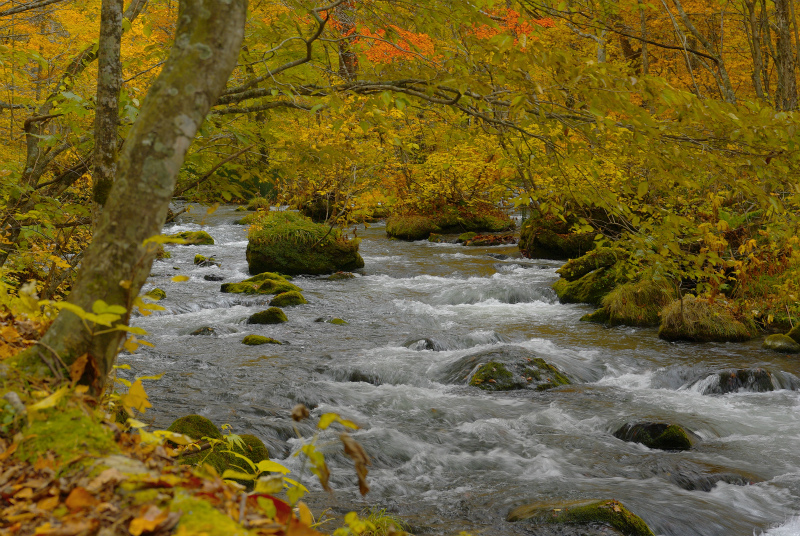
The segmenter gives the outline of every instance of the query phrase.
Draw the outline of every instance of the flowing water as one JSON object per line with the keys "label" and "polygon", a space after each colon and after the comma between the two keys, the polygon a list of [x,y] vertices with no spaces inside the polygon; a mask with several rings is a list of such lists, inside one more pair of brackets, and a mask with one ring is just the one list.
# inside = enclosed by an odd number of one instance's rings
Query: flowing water
{"label": "flowing water", "polygon": [[[247,278],[246,228],[233,223],[243,215],[227,207],[205,218],[205,228],[215,239],[215,246],[169,246],[173,258],[155,262],[145,291],[155,285],[166,290],[165,311],[134,320],[147,330],[155,347],[119,358],[133,367],[128,376],[165,373],[163,380],[146,385],[155,408],[146,415],[162,428],[181,415],[198,413],[264,440],[272,456],[292,469],[312,491],[311,505],[340,511],[375,506],[404,516],[418,534],[528,534],[525,523],[506,523],[505,516],[512,507],[531,501],[616,498],[646,520],[658,535],[764,535],[800,535],[800,358],[761,351],[759,341],[745,344],[675,344],[659,340],[654,329],[610,328],[578,322],[589,306],[560,304],[551,288],[559,262],[519,258],[516,247],[467,248],[459,245],[387,240],[383,224],[357,229],[366,266],[353,280],[329,281],[319,277],[295,277],[310,304],[285,309],[290,322],[276,326],[247,326],[246,317],[264,308],[269,298],[222,294],[210,274],[232,283]],[[353,434],[372,457],[369,476],[371,491],[364,500],[358,494],[352,462],[341,453],[337,430],[323,431],[318,440],[331,468],[334,497],[323,492],[295,452],[302,446],[288,413],[297,402],[310,407],[314,416],[333,411],[363,426]],[[466,379],[483,352],[541,357],[570,375],[574,384],[542,392],[529,390],[491,393],[466,385]],[[697,446],[686,452],[662,452],[616,439],[612,433],[627,422],[664,421],[679,423],[696,434]],[[772,372],[775,391],[714,394],[719,371],[760,367]],[[285,341],[285,345],[244,346],[240,340],[251,332]],[[201,268],[192,264],[195,253],[214,257],[222,266]],[[189,217],[164,232],[201,229]],[[214,336],[193,336],[189,333],[207,325],[216,331]],[[348,326],[314,321],[319,318],[343,317]],[[314,435],[310,423],[297,426],[304,436]],[[175,274],[189,275],[189,282],[171,283]]]}

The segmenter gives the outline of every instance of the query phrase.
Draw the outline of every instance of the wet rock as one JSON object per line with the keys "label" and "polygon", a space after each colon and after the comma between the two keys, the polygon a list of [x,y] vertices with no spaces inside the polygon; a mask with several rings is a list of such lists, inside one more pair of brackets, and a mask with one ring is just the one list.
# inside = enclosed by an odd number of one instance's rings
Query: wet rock
{"label": "wet rock", "polygon": [[289,321],[285,314],[280,308],[274,307],[270,307],[269,309],[256,313],[250,316],[247,321],[248,324],[277,324]]}
{"label": "wet rock", "polygon": [[194,256],[194,264],[200,267],[204,267],[219,266],[219,265],[215,260],[213,256],[208,258],[202,255],[198,254]]}
{"label": "wet rock", "polygon": [[382,384],[380,378],[373,374],[370,374],[359,371],[354,371],[349,374],[347,380],[350,382],[362,382],[371,384],[377,386]]}
{"label": "wet rock", "polygon": [[144,295],[153,300],[159,301],[166,298],[166,294],[165,291],[159,288],[153,288]]}
{"label": "wet rock", "polygon": [[688,433],[682,427],[673,424],[665,423],[645,422],[647,423],[626,424],[617,430],[614,434],[615,437],[624,441],[631,442],[640,443],[651,449],[668,450],[688,450],[693,446]]}
{"label": "wet rock", "polygon": [[487,256],[499,260],[507,260],[512,257],[508,255],[495,253],[488,253]]}
{"label": "wet rock", "polygon": [[407,341],[402,345],[412,350],[419,351],[425,350],[438,351],[443,351],[448,348],[437,341],[428,337],[423,339],[415,339]]}
{"label": "wet rock", "polygon": [[624,253],[624,251],[618,248],[599,247],[579,257],[571,259],[555,272],[568,281],[576,281],[585,275],[595,270],[612,266],[618,262]]}
{"label": "wet rock", "polygon": [[483,210],[477,210],[473,208],[465,208],[443,207],[441,212],[433,216],[407,215],[394,215],[387,219],[386,232],[389,237],[407,240],[425,240],[433,233],[496,232],[508,231],[515,227],[515,222],[506,215],[501,213],[490,214]]}
{"label": "wet rock", "polygon": [[212,336],[216,334],[215,330],[211,327],[205,326],[195,330],[190,333],[190,335],[195,336]]}
{"label": "wet rock", "polygon": [[276,295],[269,303],[270,306],[279,307],[295,306],[308,303],[301,293],[296,291],[288,291]]}
{"label": "wet rock", "polygon": [[[580,535],[585,527],[597,532],[604,525],[612,528],[625,536],[654,536],[653,532],[642,519],[630,511],[621,503],[615,500],[584,500],[580,501],[562,501],[536,502],[518,507],[510,511],[506,521],[513,522],[525,521],[536,526],[540,525],[544,526],[553,524],[576,529],[574,532],[568,531],[563,534],[572,535]],[[594,534],[603,534],[601,531]]]}
{"label": "wet rock", "polygon": [[477,236],[477,233],[473,232],[465,232],[467,233],[463,233],[458,237],[457,242],[459,243],[463,243],[468,241]]}
{"label": "wet rock", "polygon": [[266,272],[237,283],[223,283],[220,288],[221,292],[226,293],[257,294],[277,294],[294,291],[299,293],[302,289],[289,282],[283,277],[278,274],[270,272]]}
{"label": "wet rock", "polygon": [[208,281],[217,282],[222,281],[226,278],[224,276],[212,274],[206,274],[208,275],[204,275],[204,280]]}
{"label": "wet rock", "polygon": [[589,273],[574,281],[568,281],[562,278],[555,282],[553,288],[562,303],[586,303],[600,305],[603,298],[613,290],[616,286],[624,281],[624,277],[615,270],[613,266],[609,268],[601,268]]}
{"label": "wet rock", "polygon": [[800,343],[800,324],[798,324],[798,326],[793,327],[786,335],[793,339],[795,342]]}
{"label": "wet rock", "polygon": [[325,278],[330,281],[334,281],[352,279],[356,277],[354,273],[346,272],[339,271]]}
{"label": "wet rock", "polygon": [[525,348],[510,346],[504,346],[497,349],[483,351],[463,357],[445,369],[443,380],[449,383],[461,383],[465,381],[469,384],[485,390],[500,391],[523,389],[542,391],[571,383],[570,379],[556,367],[548,363]]}
{"label": "wet rock", "polygon": [[281,345],[282,343],[275,339],[269,337],[251,334],[244,337],[242,344],[253,346],[265,344],[276,344]]}
{"label": "wet rock", "polygon": [[349,240],[340,229],[314,223],[309,219],[298,214],[290,212],[271,212],[259,221],[259,225],[251,227],[249,235],[246,256],[250,273],[275,272],[293,275],[302,274],[328,274],[340,271],[350,271],[364,267],[364,262],[358,252],[360,239]]}
{"label": "wet rock", "polygon": [[471,239],[464,242],[464,246],[487,246],[510,245],[517,243],[517,239],[511,235],[477,235]]}
{"label": "wet rock", "polygon": [[447,242],[447,239],[445,238],[440,234],[435,233],[431,233],[428,237],[427,239],[429,242],[436,243],[443,243]]}
{"label": "wet rock", "polygon": [[670,341],[712,342],[739,342],[751,339],[756,330],[752,320],[737,318],[725,304],[720,301],[713,302],[691,296],[687,296],[680,300],[676,300],[662,310],[662,319],[658,334],[660,338]]}
{"label": "wet rock", "polygon": [[782,353],[800,353],[800,344],[791,337],[787,335],[779,334],[774,334],[765,338],[763,342],[763,348]]}
{"label": "wet rock", "polygon": [[320,323],[328,323],[338,325],[347,325],[350,323],[340,318],[324,317],[319,317],[315,319],[315,322]]}
{"label": "wet rock", "polygon": [[676,472],[668,474],[668,479],[673,483],[683,489],[690,491],[698,491],[709,492],[720,483],[724,483],[732,485],[745,486],[755,483],[755,480],[739,474],[733,473],[700,474],[681,472]]}
{"label": "wet rock", "polygon": [[758,368],[753,369],[743,369],[722,371],[716,374],[716,382],[711,382],[702,394],[724,394],[742,391],[755,392],[769,392],[774,390],[773,377],[771,373],[764,369]]}
{"label": "wet rock", "polygon": [[187,245],[214,245],[214,240],[206,231],[185,231],[169,236],[172,238],[179,238],[185,240]]}
{"label": "wet rock", "polygon": [[523,256],[530,258],[558,259],[578,258],[593,249],[595,232],[583,233],[576,233],[571,231],[572,221],[564,222],[556,217],[548,216],[544,217],[536,216],[528,219],[522,225],[519,242],[519,248]]}

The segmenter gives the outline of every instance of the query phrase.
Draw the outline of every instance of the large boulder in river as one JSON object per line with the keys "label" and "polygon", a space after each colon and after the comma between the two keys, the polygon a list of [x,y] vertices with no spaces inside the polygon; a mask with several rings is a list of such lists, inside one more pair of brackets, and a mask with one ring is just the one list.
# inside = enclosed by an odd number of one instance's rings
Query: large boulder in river
{"label": "large boulder in river", "polygon": [[661,320],[661,311],[675,299],[676,295],[674,288],[665,280],[656,281],[650,278],[644,278],[637,282],[622,284],[616,287],[601,299],[602,308],[580,319],[584,321],[604,323],[608,325],[649,326],[658,326]]}
{"label": "large boulder in river", "polygon": [[[525,521],[535,526],[552,524],[559,525],[562,529],[557,533],[566,536],[613,534],[628,536],[654,536],[653,532],[642,519],[630,511],[621,503],[615,500],[583,500],[579,501],[562,501],[536,502],[518,507],[509,512],[507,521],[514,522]],[[602,531],[603,525],[614,530]],[[537,530],[529,530],[525,532],[536,534]]]}
{"label": "large boulder in river", "polygon": [[269,309],[255,313],[248,318],[247,323],[250,324],[277,324],[287,322],[288,319],[284,312],[278,307],[270,307]]}
{"label": "large boulder in river", "polygon": [[348,240],[339,229],[314,223],[308,218],[293,212],[282,211],[266,213],[251,225],[249,233],[246,255],[250,273],[275,272],[292,275],[301,274],[326,274],[341,271],[350,271],[364,267],[364,262],[358,252],[360,239]]}
{"label": "large boulder in river", "polygon": [[237,283],[226,283],[222,284],[220,290],[224,293],[259,294],[278,294],[292,292],[301,292],[302,289],[291,283],[284,277],[278,274],[270,272],[266,272]]}
{"label": "large boulder in river", "polygon": [[576,232],[572,230],[573,222],[562,220],[553,216],[540,216],[536,215],[526,220],[522,225],[519,243],[519,248],[523,256],[530,258],[557,259],[572,259],[580,257],[592,250],[594,246],[595,232]]}
{"label": "large boulder in river", "polygon": [[624,276],[614,267],[603,267],[586,274],[576,280],[572,281],[562,278],[554,283],[553,288],[562,303],[587,303],[595,305],[600,305],[603,299],[607,295],[619,284],[625,281]]}
{"label": "large boulder in river", "polygon": [[687,296],[680,300],[676,300],[662,310],[662,319],[658,334],[660,338],[671,341],[712,342],[739,342],[751,339],[757,330],[750,319],[736,317],[732,311],[721,301],[712,301],[691,296]]}
{"label": "large boulder in river", "polygon": [[431,233],[452,233],[479,232],[496,233],[515,229],[516,223],[504,213],[491,207],[442,207],[437,213],[429,215],[405,214],[395,214],[388,219],[386,225],[386,232],[389,237],[407,240],[421,240],[428,239]]}
{"label": "large boulder in river", "polygon": [[787,335],[779,334],[774,334],[765,338],[762,344],[763,348],[782,353],[800,353],[800,344],[791,337]]}
{"label": "large boulder in river", "polygon": [[171,235],[170,238],[176,238],[185,240],[185,245],[214,245],[214,240],[206,231],[186,231]]}
{"label": "large boulder in river", "polygon": [[668,450],[689,450],[692,446],[692,442],[689,435],[683,428],[678,425],[666,423],[647,422],[645,423],[625,424],[614,433],[615,437],[627,442],[633,442],[642,444],[651,449]]}

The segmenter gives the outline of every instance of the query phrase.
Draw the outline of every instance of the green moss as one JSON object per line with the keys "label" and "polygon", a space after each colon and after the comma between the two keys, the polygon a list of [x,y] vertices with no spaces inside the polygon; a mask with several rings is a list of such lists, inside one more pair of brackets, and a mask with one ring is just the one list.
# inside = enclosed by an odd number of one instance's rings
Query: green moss
{"label": "green moss", "polygon": [[800,345],[791,336],[780,334],[774,334],[765,338],[763,344],[763,348],[783,353],[800,353]]}
{"label": "green moss", "polygon": [[250,316],[247,321],[248,324],[275,324],[287,322],[288,319],[283,311],[276,307],[270,307],[269,309],[256,313]]}
{"label": "green moss", "polygon": [[163,244],[159,244],[158,248],[156,251],[156,259],[160,260],[164,259],[168,259],[172,257],[171,253],[165,250],[164,246]]}
{"label": "green moss", "polygon": [[220,288],[221,292],[226,293],[259,294],[277,294],[289,292],[300,292],[302,289],[282,278],[278,279],[271,279],[265,278],[262,282],[254,281],[253,282],[252,278],[239,283],[223,283]]}
{"label": "green moss", "polygon": [[608,313],[602,308],[600,308],[595,311],[591,313],[588,313],[580,318],[580,321],[598,323],[606,323],[609,318]]}
{"label": "green moss", "polygon": [[597,269],[612,266],[617,263],[624,253],[622,249],[616,248],[601,247],[590,251],[584,255],[569,261],[556,271],[560,276],[568,281],[574,281]]}
{"label": "green moss", "polygon": [[675,299],[676,295],[674,288],[666,281],[655,281],[651,278],[645,277],[640,282],[623,284],[618,286],[602,299],[602,305],[607,317],[606,322],[611,325],[656,326],[661,322],[660,312]]}
{"label": "green moss", "polygon": [[569,220],[565,222],[558,218],[550,216],[534,216],[524,222],[521,229],[519,245],[520,250],[524,256],[531,258],[562,259],[576,259],[593,249],[595,232],[572,232],[572,224]]}
{"label": "green moss", "polygon": [[186,435],[194,440],[199,440],[204,437],[208,437],[214,439],[222,439],[223,436],[220,430],[207,418],[199,415],[188,415],[175,420],[168,428],[169,431]]}
{"label": "green moss", "polygon": [[336,325],[349,325],[349,322],[346,321],[340,318],[334,318],[330,320],[327,322]]}
{"label": "green moss", "polygon": [[800,343],[800,323],[799,325],[792,328],[786,335],[794,340],[795,342]]}
{"label": "green moss", "polygon": [[462,234],[458,236],[457,242],[462,243],[466,242],[477,236],[477,233],[473,232],[467,232]]}
{"label": "green moss", "polygon": [[518,383],[514,381],[514,376],[506,367],[503,363],[491,361],[480,366],[469,381],[469,385],[476,386],[484,390],[497,391],[502,391],[515,389],[519,388]]}
{"label": "green moss", "polygon": [[276,295],[269,303],[270,306],[283,307],[299,305],[308,303],[301,293],[296,291],[288,291]]}
{"label": "green moss", "polygon": [[400,214],[391,216],[387,221],[386,230],[388,236],[406,240],[420,240],[427,239],[433,233],[494,232],[501,232],[515,228],[515,222],[506,215],[490,207],[440,207],[435,213],[423,215],[409,214],[404,215]]}
{"label": "green moss", "polygon": [[261,197],[257,197],[250,200],[247,205],[247,210],[252,211],[260,210],[269,211],[270,209],[270,202],[268,199]]}
{"label": "green moss", "polygon": [[159,288],[153,288],[144,295],[154,300],[159,301],[166,298],[166,294],[165,291]]}
{"label": "green moss", "polygon": [[349,279],[355,279],[355,274],[348,272],[337,272],[327,277],[327,280],[332,281],[342,280]]}
{"label": "green moss", "polygon": [[267,214],[264,212],[254,212],[256,213],[249,214],[236,221],[237,224],[242,225],[249,225],[254,223],[264,217]]}
{"label": "green moss", "polygon": [[442,230],[435,222],[433,218],[422,216],[410,215],[408,216],[393,216],[388,219],[386,223],[386,232],[389,237],[407,240],[421,240],[426,239],[432,234]]}
{"label": "green moss", "polygon": [[206,231],[185,231],[169,236],[173,238],[180,238],[186,240],[187,244],[202,245],[214,245],[214,240]]}
{"label": "green moss", "polygon": [[435,233],[431,233],[428,238],[428,241],[434,243],[438,243],[445,242],[445,241],[444,237],[440,234]]}
{"label": "green moss", "polygon": [[281,342],[275,339],[268,337],[257,335],[251,334],[244,337],[242,341],[243,344],[252,346],[266,344],[282,344]]}
{"label": "green moss", "polygon": [[364,267],[364,262],[358,252],[360,239],[347,240],[339,229],[314,223],[310,219],[292,212],[273,212],[266,215],[250,228],[248,245],[246,254],[250,273],[277,272],[294,275],[299,274],[325,274],[343,270],[347,271]]}
{"label": "green moss", "polygon": [[562,303],[588,303],[596,305],[600,305],[603,298],[618,284],[624,281],[624,277],[618,274],[617,269],[613,268],[602,268],[589,273],[575,281],[568,281],[565,279],[560,279],[552,286]]}
{"label": "green moss", "polygon": [[751,339],[755,332],[755,326],[751,320],[739,321],[724,304],[718,301],[712,302],[686,295],[683,300],[675,300],[662,311],[662,319],[658,334],[660,338],[671,341],[682,340],[696,342],[739,342]]}
{"label": "green moss", "polygon": [[241,205],[236,207],[235,212],[238,212],[247,211],[247,207],[245,206],[241,206]]}
{"label": "green moss", "polygon": [[207,259],[204,255],[196,254],[194,258],[194,263],[195,265],[199,265],[207,261]]}
{"label": "green moss", "polygon": [[282,281],[286,281],[287,278],[277,273],[271,272],[263,272],[244,280],[243,282],[255,283],[262,282],[266,280]]}
{"label": "green moss", "polygon": [[234,446],[231,450],[245,456],[255,464],[257,464],[261,461],[269,459],[269,455],[268,450],[264,443],[256,436],[249,434],[243,434],[239,436],[243,442],[243,446]]}
{"label": "green moss", "polygon": [[252,533],[212,506],[208,501],[197,498],[185,492],[179,490],[175,494],[170,506],[171,511],[183,513],[178,526],[178,530],[183,529],[186,534],[204,534],[208,536],[250,536]]}
{"label": "green moss", "polygon": [[563,385],[567,385],[571,384],[570,379],[554,366],[539,358],[535,358],[531,361],[534,367],[527,367],[524,371],[524,376],[534,378],[538,381],[542,381],[543,372],[545,376],[543,383],[536,386],[536,391],[543,391]]}
{"label": "green moss", "polygon": [[15,454],[18,458],[32,463],[48,451],[52,451],[59,462],[67,462],[81,455],[104,456],[120,452],[113,438],[113,432],[78,408],[56,408],[39,414],[23,433],[25,438]]}
{"label": "green moss", "polygon": [[674,450],[678,451],[687,450],[692,447],[692,442],[687,432],[681,427],[677,425],[665,423],[639,423],[635,424],[626,424],[614,433],[615,437],[624,441],[633,442],[642,444],[651,449],[668,450]]}
{"label": "green moss", "polygon": [[605,523],[615,528],[627,536],[654,536],[653,532],[642,519],[631,512],[621,503],[615,500],[590,500],[586,501],[560,502],[540,502],[518,507],[511,511],[507,517],[507,521],[513,522],[527,520],[535,523],[562,524],[567,525],[574,524]]}

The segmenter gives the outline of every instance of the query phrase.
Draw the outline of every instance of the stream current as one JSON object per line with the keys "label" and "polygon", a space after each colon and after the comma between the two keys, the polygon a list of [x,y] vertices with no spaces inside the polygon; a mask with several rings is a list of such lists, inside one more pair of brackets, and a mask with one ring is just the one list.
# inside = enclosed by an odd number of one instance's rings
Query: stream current
{"label": "stream current", "polygon": [[[155,408],[144,416],[163,429],[178,417],[196,412],[241,434],[251,433],[263,439],[272,457],[292,469],[311,490],[310,506],[342,512],[374,506],[402,516],[416,534],[532,534],[524,523],[504,522],[510,508],[541,500],[619,499],[661,535],[800,535],[800,358],[762,351],[759,340],[743,344],[666,343],[657,338],[655,329],[609,328],[578,321],[591,307],[560,304],[551,288],[560,262],[520,258],[516,246],[466,248],[458,244],[388,241],[383,224],[357,227],[366,266],[351,280],[329,281],[322,277],[295,277],[309,304],[284,309],[290,321],[276,326],[246,325],[247,316],[265,308],[270,297],[221,294],[219,284],[246,279],[246,227],[233,223],[245,214],[224,206],[198,224],[190,216],[164,229],[164,233],[204,229],[216,240],[214,246],[166,246],[173,258],[155,262],[144,292],[155,286],[166,290],[165,310],[133,321],[148,331],[155,346],[119,356],[133,368],[120,374],[126,377],[165,373],[162,380],[145,385]],[[288,413],[297,402],[309,406],[314,416],[333,411],[363,427],[352,434],[371,456],[368,496],[360,498],[351,461],[343,455],[336,425],[320,434],[318,445],[329,463],[334,496],[324,493],[301,459],[292,455],[302,446]],[[477,354],[492,351],[535,354],[569,374],[574,384],[542,392],[528,390],[490,393],[465,384]],[[686,452],[662,452],[616,439],[612,433],[627,422],[660,421],[682,424],[699,438],[696,447]],[[761,367],[773,373],[775,391],[713,394],[716,373],[724,370]],[[240,340],[251,332],[284,341],[283,345],[245,346]],[[192,261],[195,254],[214,257],[221,266],[198,268]],[[192,331],[207,326],[215,330],[214,336],[191,336]],[[316,321],[319,317],[346,319],[348,326]],[[297,427],[305,437],[314,435],[308,420]],[[177,273],[191,277],[186,283],[170,282]],[[204,276],[222,276],[222,281],[207,281]]]}

